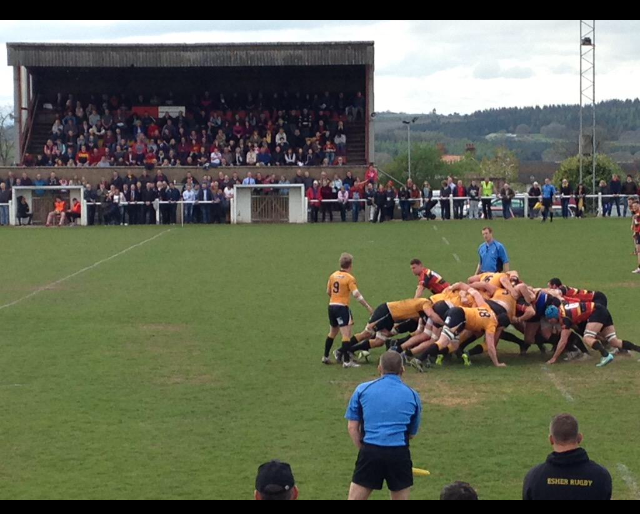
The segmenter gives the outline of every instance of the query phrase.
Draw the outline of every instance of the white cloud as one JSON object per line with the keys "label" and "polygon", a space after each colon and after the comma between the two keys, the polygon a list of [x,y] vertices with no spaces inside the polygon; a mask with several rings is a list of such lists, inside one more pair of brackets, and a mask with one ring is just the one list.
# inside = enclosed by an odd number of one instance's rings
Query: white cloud
{"label": "white cloud", "polygon": [[[433,20],[411,21],[326,21],[321,20],[283,21],[119,21],[99,20],[54,22],[1,20],[0,25],[0,41],[150,43],[262,42],[375,40],[376,80],[375,109],[426,113],[434,108],[441,113],[468,113],[485,108],[542,104],[578,103],[579,20],[541,21],[445,21]],[[637,50],[640,46],[640,21],[597,21],[598,98],[632,98],[638,95],[640,60]],[[12,71],[6,67],[6,48],[0,48],[0,103],[12,103]]]}

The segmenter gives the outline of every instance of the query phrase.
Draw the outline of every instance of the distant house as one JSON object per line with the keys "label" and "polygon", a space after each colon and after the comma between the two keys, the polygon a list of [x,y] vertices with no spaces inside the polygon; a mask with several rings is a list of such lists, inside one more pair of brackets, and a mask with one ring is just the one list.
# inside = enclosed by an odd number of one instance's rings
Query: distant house
{"label": "distant house", "polygon": [[457,155],[442,155],[441,160],[447,164],[451,164],[459,162],[463,160],[463,156]]}

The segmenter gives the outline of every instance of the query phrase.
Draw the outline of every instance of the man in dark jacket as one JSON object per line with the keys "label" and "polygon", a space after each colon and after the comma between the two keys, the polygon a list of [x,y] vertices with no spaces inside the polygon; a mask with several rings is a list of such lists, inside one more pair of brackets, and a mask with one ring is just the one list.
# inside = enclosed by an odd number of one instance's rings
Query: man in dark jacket
{"label": "man in dark jacket", "polygon": [[612,480],[608,471],[603,467],[590,460],[586,451],[580,447],[584,437],[579,432],[578,419],[568,414],[562,414],[555,417],[551,423],[549,439],[554,450],[545,463],[533,468],[528,474],[524,481],[523,500],[610,500],[612,495]]}
{"label": "man in dark jacket", "polygon": [[143,223],[155,225],[156,223],[156,213],[154,203],[158,198],[158,193],[154,190],[152,182],[146,182],[146,189],[141,194],[141,198],[144,203],[143,210]]}
{"label": "man in dark jacket", "polygon": [[172,202],[165,207],[166,215],[168,219],[165,224],[177,224],[177,211],[178,203],[182,198],[180,191],[176,188],[174,183],[170,183],[169,188],[166,192],[166,201]]}
{"label": "man in dark jacket", "polygon": [[387,198],[386,193],[384,186],[380,183],[378,190],[375,194],[373,198],[373,202],[375,206],[374,223],[379,221],[380,223],[384,222],[385,216],[385,211]]}
{"label": "man in dark jacket", "polygon": [[618,217],[622,216],[621,215],[620,206],[620,198],[619,196],[622,192],[622,184],[618,175],[614,174],[610,184],[609,190],[611,195],[616,195],[611,200],[611,205],[610,209],[612,210],[613,205],[617,206],[616,207]]}
{"label": "man in dark jacket", "polygon": [[[626,196],[624,204],[624,216],[627,217],[628,205],[628,197],[638,195],[638,188],[631,175],[627,175],[626,182],[622,186],[622,193]],[[23,183],[24,186],[24,180]]]}

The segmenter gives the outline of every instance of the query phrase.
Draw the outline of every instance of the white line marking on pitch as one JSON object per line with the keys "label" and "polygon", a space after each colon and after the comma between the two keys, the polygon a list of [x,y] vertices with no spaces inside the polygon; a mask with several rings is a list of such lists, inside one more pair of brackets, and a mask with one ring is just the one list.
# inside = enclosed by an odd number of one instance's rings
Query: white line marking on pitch
{"label": "white line marking on pitch", "polygon": [[450,243],[447,239],[447,238],[443,236],[442,239],[442,240],[446,245],[450,245]]}
{"label": "white line marking on pitch", "polygon": [[438,231],[438,229],[437,225],[433,224],[435,225],[432,225],[432,226],[434,230],[434,231]]}
{"label": "white line marking on pitch", "polygon": [[574,402],[574,399],[568,391],[563,385],[558,377],[554,373],[550,371],[546,365],[541,367],[556,388],[568,402]]}
{"label": "white line marking on pitch", "polygon": [[640,500],[640,489],[636,481],[628,467],[622,463],[618,463],[617,466],[619,472],[623,480],[627,486],[631,490],[634,500]]}
{"label": "white line marking on pitch", "polygon": [[461,262],[461,260],[457,254],[455,253],[453,253],[453,256],[455,260],[459,263]]}
{"label": "white line marking on pitch", "polygon": [[172,230],[168,229],[146,240],[131,246],[128,248],[109,257],[99,261],[72,274],[47,285],[40,288],[26,296],[7,304],[0,306],[0,310],[13,306],[35,296],[40,293],[58,285],[79,275],[95,268],[128,252],[134,249],[154,240]]}

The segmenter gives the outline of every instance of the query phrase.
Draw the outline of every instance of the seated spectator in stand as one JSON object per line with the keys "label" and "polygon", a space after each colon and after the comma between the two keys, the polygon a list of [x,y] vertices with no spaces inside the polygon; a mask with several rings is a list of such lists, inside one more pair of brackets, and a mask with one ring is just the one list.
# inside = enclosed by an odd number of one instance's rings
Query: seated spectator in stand
{"label": "seated spectator in stand", "polygon": [[267,148],[263,146],[260,150],[260,152],[257,157],[257,165],[266,166],[270,166],[271,164],[271,155],[267,152]]}
{"label": "seated spectator in stand", "polygon": [[[70,225],[74,225],[77,220],[81,218],[81,209],[82,205],[77,199],[73,199],[73,207],[69,210],[63,213],[64,218],[69,220]],[[62,220],[61,223],[62,225]]]}
{"label": "seated spectator in stand", "polygon": [[60,218],[59,226],[62,226],[64,222],[64,214],[67,209],[67,205],[60,196],[56,196],[55,201],[55,206],[54,210],[49,213],[47,219],[46,226],[49,227],[56,222],[56,218]]}
{"label": "seated spectator in stand", "polygon": [[[24,196],[19,196],[17,200],[18,201],[17,212],[18,225],[23,225],[23,220],[28,220],[28,225],[32,225],[33,213],[30,212],[29,204]],[[0,197],[0,203],[4,203],[1,199]]]}
{"label": "seated spectator in stand", "polygon": [[284,166],[285,162],[285,155],[282,151],[282,149],[278,144],[275,148],[274,152],[271,156],[271,164],[275,166]]}
{"label": "seated spectator in stand", "polygon": [[323,148],[324,153],[329,165],[333,165],[336,157],[336,147],[331,141],[327,141]]}
{"label": "seated spectator in stand", "polygon": [[243,185],[254,185],[256,184],[256,180],[253,178],[252,173],[253,172],[249,172],[248,171],[247,176],[242,182]]}
{"label": "seated spectator in stand", "polygon": [[275,460],[264,464],[259,467],[255,485],[255,489],[254,496],[255,500],[269,500],[273,501],[292,500],[297,500],[299,495],[295,482],[291,468],[289,464]]}
{"label": "seated spectator in stand", "polygon": [[560,414],[551,421],[549,441],[555,451],[548,456],[545,463],[533,468],[528,474],[524,481],[523,500],[610,500],[612,495],[612,481],[611,476],[605,468],[590,460],[586,451],[580,447],[584,437],[579,431],[579,426],[576,418],[568,414]]}
{"label": "seated spectator in stand", "polygon": [[247,153],[246,158],[246,164],[250,166],[258,165],[257,164],[258,149],[257,146],[255,146]]}
{"label": "seated spectator in stand", "polygon": [[219,168],[222,164],[222,155],[217,147],[216,148],[215,146],[210,155],[210,166],[214,168]]}
{"label": "seated spectator in stand", "polygon": [[458,481],[447,486],[441,491],[440,500],[479,500],[476,491],[467,483]]}

